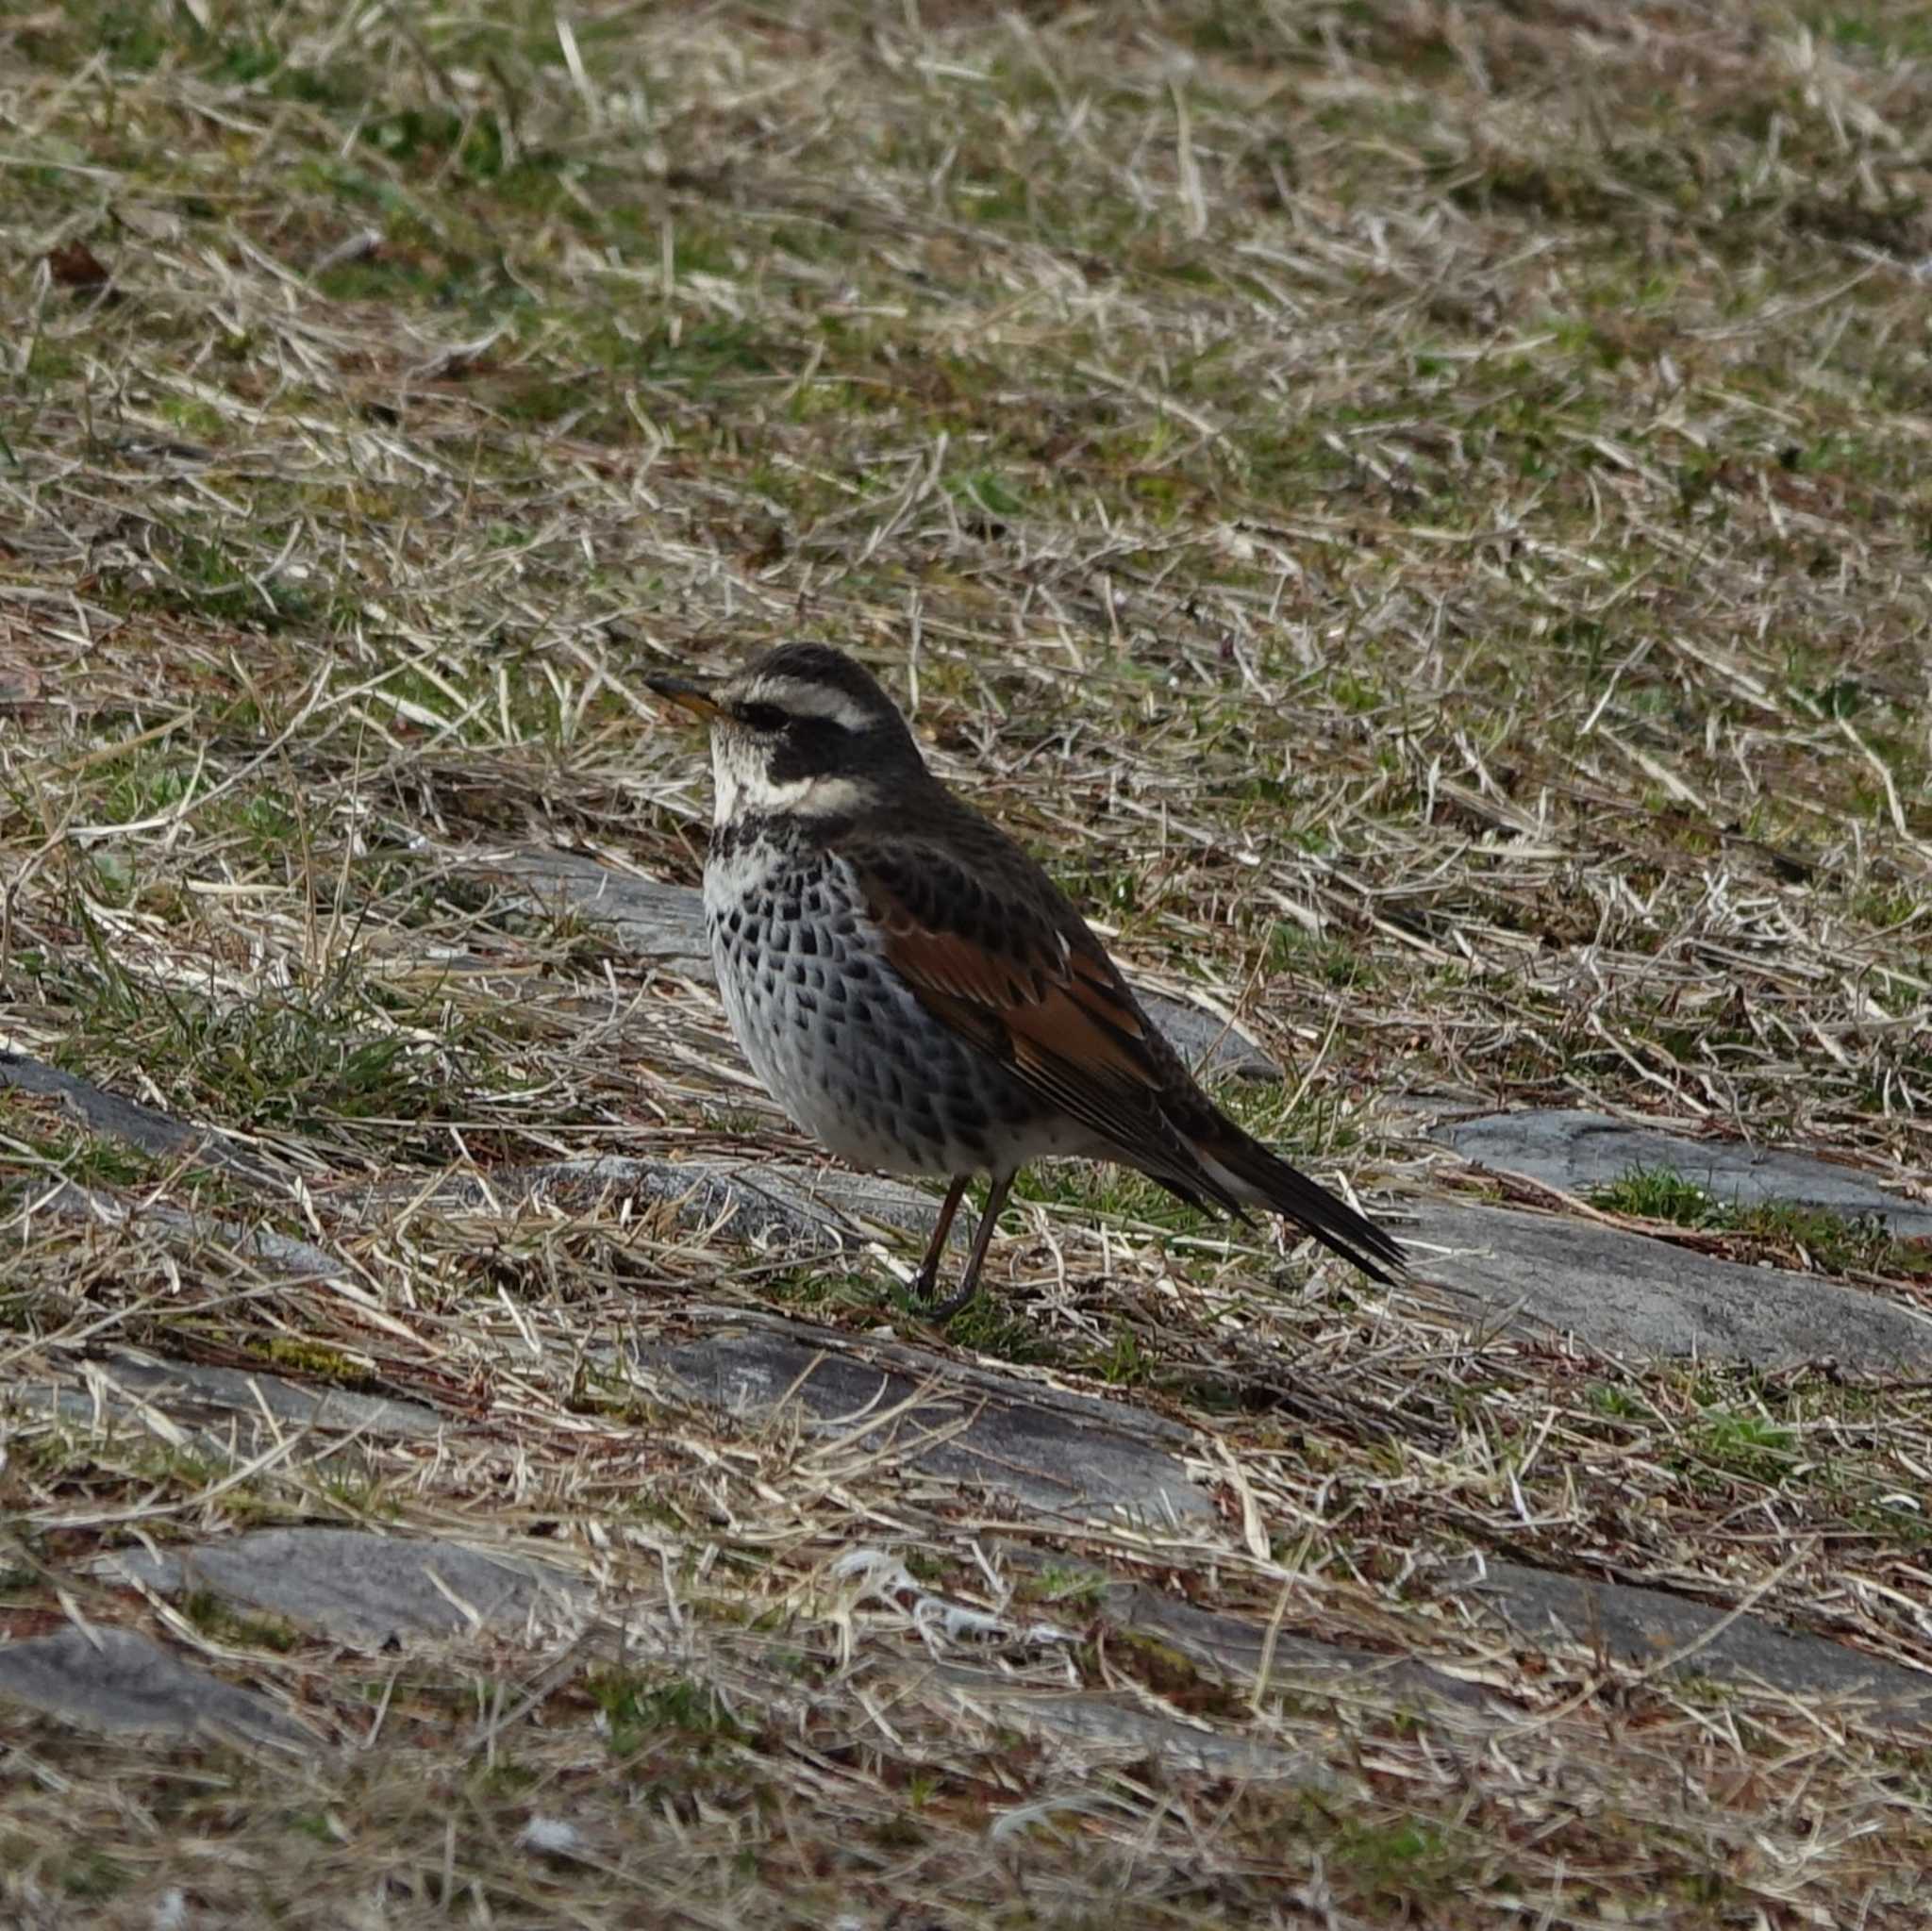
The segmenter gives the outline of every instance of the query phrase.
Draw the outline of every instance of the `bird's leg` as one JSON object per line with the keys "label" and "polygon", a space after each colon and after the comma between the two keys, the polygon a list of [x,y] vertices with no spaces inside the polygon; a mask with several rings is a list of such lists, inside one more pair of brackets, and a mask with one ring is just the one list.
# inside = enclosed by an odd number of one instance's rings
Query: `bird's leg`
{"label": "bird's leg", "polygon": [[972,1301],[993,1230],[1015,1176],[1008,1174],[993,1177],[961,1283],[953,1294],[928,1310],[931,1319],[944,1321],[960,1311]]}
{"label": "bird's leg", "polygon": [[938,1268],[957,1212],[970,1181],[970,1175],[961,1175],[953,1180],[940,1210],[926,1254],[909,1288],[913,1297],[921,1301],[929,1300],[935,1292]]}

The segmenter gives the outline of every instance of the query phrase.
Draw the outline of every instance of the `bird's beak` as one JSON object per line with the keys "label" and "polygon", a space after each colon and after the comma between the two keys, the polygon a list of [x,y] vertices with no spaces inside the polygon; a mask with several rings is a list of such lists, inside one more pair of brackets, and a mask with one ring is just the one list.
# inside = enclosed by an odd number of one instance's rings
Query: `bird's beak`
{"label": "bird's beak", "polygon": [[723,715],[724,711],[700,682],[675,674],[645,677],[646,687],[658,696],[691,712],[708,723]]}

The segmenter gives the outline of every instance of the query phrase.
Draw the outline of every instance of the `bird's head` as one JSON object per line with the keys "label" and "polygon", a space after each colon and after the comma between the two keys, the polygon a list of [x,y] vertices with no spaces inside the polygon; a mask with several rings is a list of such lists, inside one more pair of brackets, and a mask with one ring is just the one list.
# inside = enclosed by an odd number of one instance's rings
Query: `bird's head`
{"label": "bird's head", "polygon": [[924,763],[905,720],[876,679],[856,660],[825,645],[799,641],[773,649],[734,676],[714,684],[669,674],[646,679],[652,691],[703,718],[709,725],[716,791],[715,821],[720,826],[745,817],[785,814],[815,818],[842,817],[864,812],[926,777]]}

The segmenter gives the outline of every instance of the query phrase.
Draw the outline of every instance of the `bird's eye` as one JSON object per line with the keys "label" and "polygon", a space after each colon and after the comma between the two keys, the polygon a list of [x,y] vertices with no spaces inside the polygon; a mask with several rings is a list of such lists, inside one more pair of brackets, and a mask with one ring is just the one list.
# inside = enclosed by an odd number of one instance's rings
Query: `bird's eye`
{"label": "bird's eye", "polygon": [[788,714],[779,707],[769,703],[751,703],[741,707],[738,713],[740,720],[754,730],[763,732],[775,732],[783,730],[789,722]]}

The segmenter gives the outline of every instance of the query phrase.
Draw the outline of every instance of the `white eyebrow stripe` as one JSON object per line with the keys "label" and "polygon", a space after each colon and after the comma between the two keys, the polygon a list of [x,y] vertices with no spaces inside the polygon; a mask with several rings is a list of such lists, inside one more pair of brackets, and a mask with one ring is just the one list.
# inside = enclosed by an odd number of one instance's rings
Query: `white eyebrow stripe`
{"label": "white eyebrow stripe", "polygon": [[770,702],[795,715],[828,719],[850,732],[862,732],[875,721],[873,710],[845,693],[824,685],[784,676],[758,678],[745,693],[745,702]]}

